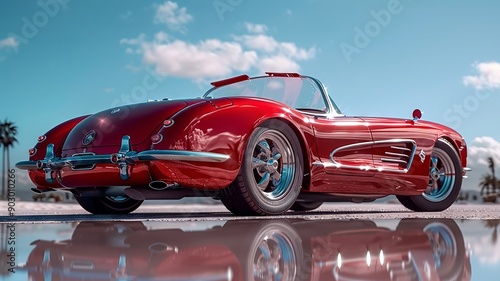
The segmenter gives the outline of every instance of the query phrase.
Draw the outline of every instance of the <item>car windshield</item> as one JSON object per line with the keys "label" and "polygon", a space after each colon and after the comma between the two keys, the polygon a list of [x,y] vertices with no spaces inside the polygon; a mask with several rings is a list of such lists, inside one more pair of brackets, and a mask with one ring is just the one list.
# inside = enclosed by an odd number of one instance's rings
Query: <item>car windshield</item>
{"label": "car windshield", "polygon": [[[204,98],[215,98],[241,96],[266,98],[280,102],[292,108],[303,111],[322,114],[336,113],[339,114],[341,113],[330,98],[326,99],[321,86],[316,80],[310,77],[272,77],[266,76],[264,77],[258,77],[210,89],[204,96]],[[332,110],[328,109],[333,106]],[[330,102],[333,105],[329,106]]]}

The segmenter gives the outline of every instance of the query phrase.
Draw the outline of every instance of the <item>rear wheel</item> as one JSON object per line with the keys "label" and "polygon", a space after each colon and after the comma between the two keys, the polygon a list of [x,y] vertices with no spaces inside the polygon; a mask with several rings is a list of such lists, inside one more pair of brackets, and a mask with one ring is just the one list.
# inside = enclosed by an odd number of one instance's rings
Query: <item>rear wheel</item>
{"label": "rear wheel", "polygon": [[240,171],[234,182],[225,189],[221,191],[220,198],[224,205],[233,213],[237,215],[265,215],[280,214],[286,212],[294,203],[299,194],[301,188],[303,172],[302,150],[298,138],[290,127],[281,121],[271,121],[255,129],[246,146]]}
{"label": "rear wheel", "polygon": [[80,204],[82,208],[89,212],[93,214],[127,214],[135,210],[142,204],[143,200],[137,200],[130,198],[126,196],[116,196],[96,197],[92,197],[76,196],[75,199]]}
{"label": "rear wheel", "polygon": [[460,160],[458,154],[449,142],[443,139],[439,139],[436,143],[431,155],[431,162],[429,170],[429,183],[426,192],[416,196],[397,196],[398,199],[405,207],[414,211],[443,211],[452,205],[455,201],[460,191],[462,183],[462,173]]}

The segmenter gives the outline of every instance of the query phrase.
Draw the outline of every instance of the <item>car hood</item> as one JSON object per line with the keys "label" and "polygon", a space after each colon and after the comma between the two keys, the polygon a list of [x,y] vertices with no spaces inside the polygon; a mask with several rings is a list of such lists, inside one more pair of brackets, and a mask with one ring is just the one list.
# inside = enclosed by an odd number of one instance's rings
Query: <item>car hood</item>
{"label": "car hood", "polygon": [[[374,117],[356,116],[369,124],[382,124],[390,126],[392,125],[409,124],[413,125],[414,123],[412,119],[404,118],[382,117]],[[420,119],[416,122],[421,126],[426,127],[447,132],[454,132],[458,134],[455,130],[445,125],[437,123],[430,121]]]}
{"label": "car hood", "polygon": [[[102,111],[88,117],[75,126],[69,134],[63,146],[63,151],[88,150],[92,151],[92,148],[110,146],[119,147],[123,136],[128,135],[133,146],[140,145],[145,142],[150,140],[150,136],[158,132],[164,121],[187,106],[204,101],[199,99],[197,100],[188,100],[158,101],[122,106]],[[94,134],[94,139],[90,141],[91,137],[85,140],[90,134]]]}

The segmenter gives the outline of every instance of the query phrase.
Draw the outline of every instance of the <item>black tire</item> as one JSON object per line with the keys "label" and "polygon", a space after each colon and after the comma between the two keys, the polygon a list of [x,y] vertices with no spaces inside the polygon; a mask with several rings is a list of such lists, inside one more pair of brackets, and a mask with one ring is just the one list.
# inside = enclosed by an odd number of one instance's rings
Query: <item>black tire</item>
{"label": "black tire", "polygon": [[92,197],[76,196],[75,199],[80,204],[82,208],[89,212],[93,214],[127,214],[135,210],[142,204],[143,200],[137,200],[124,196],[120,196],[120,201],[116,198],[110,197]]}
{"label": "black tire", "polygon": [[434,258],[434,264],[438,275],[440,280],[462,280],[466,268],[470,268],[470,262],[466,258],[467,254],[464,239],[461,230],[455,221],[451,219],[402,219],[396,229],[403,232],[424,231],[429,238],[431,246],[432,254]]}
{"label": "black tire", "polygon": [[296,201],[292,206],[290,209],[294,211],[311,211],[316,209],[320,207],[323,203],[324,202],[310,201]]}
{"label": "black tire", "polygon": [[240,170],[238,176],[231,185],[221,191],[220,198],[228,210],[237,215],[275,215],[284,213],[292,206],[299,194],[302,185],[303,171],[302,149],[298,139],[293,130],[286,124],[280,121],[272,120],[256,128],[251,135],[246,145]]}
{"label": "black tire", "polygon": [[453,204],[458,196],[462,185],[462,169],[460,159],[456,151],[450,143],[443,139],[438,139],[431,155],[431,166],[429,169],[429,186],[435,186],[434,190],[430,192],[425,192],[420,195],[412,196],[396,196],[402,205],[411,210],[421,212],[436,212],[445,210]]}

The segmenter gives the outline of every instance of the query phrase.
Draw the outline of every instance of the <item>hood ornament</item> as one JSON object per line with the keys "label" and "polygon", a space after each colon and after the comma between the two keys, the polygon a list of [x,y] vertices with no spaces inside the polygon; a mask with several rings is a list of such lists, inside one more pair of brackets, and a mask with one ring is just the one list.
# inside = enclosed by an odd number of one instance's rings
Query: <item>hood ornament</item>
{"label": "hood ornament", "polygon": [[96,134],[97,133],[93,130],[86,134],[82,140],[82,144],[85,146],[89,145],[94,141]]}

